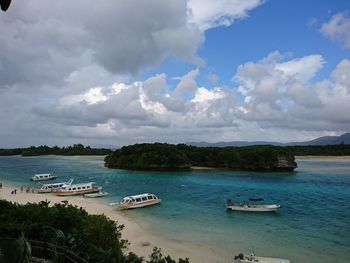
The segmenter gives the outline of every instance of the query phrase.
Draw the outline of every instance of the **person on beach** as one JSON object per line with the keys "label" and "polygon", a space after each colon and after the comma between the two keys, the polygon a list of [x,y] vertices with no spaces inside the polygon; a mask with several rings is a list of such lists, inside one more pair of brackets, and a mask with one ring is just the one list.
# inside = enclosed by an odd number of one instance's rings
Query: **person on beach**
{"label": "person on beach", "polygon": [[11,193],[11,195],[15,192],[12,190]]}
{"label": "person on beach", "polygon": [[34,195],[34,188],[32,188],[32,192]]}
{"label": "person on beach", "polygon": [[23,186],[21,186],[21,187],[20,190],[21,188],[21,193],[23,193]]}
{"label": "person on beach", "polygon": [[14,189],[14,193],[16,196],[17,189]]}
{"label": "person on beach", "polygon": [[0,189],[2,189],[2,182],[0,182]]}

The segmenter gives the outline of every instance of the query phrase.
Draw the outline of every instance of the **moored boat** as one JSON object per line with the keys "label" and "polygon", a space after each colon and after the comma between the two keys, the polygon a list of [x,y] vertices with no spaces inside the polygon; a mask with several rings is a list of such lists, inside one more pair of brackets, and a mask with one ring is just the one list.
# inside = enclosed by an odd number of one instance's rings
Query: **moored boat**
{"label": "moored boat", "polygon": [[152,205],[158,204],[162,201],[158,197],[153,194],[145,193],[146,194],[142,194],[124,197],[120,202],[110,203],[110,205],[115,206],[120,209],[128,209],[139,208]]}
{"label": "moored boat", "polygon": [[[278,210],[281,206],[277,204],[241,204],[235,205],[232,200],[228,199],[226,203],[226,208],[230,210],[236,211],[249,212],[274,212]],[[252,201],[262,201],[264,200],[260,198],[258,199],[249,199]]]}
{"label": "moored boat", "polygon": [[31,177],[31,180],[34,181],[39,181],[50,180],[55,179],[58,177],[54,174],[50,173],[46,173],[44,174],[36,174]]}
{"label": "moored boat", "polygon": [[291,261],[286,259],[277,258],[263,257],[258,257],[253,254],[249,255],[240,254],[234,257],[234,263],[248,263],[252,262],[257,263],[291,263]]}
{"label": "moored boat", "polygon": [[93,186],[94,182],[88,182],[90,183],[85,183],[75,184],[64,186],[59,190],[53,193],[56,195],[59,196],[83,195],[82,194],[94,193],[99,192],[103,189],[102,188],[101,186]]}
{"label": "moored boat", "polygon": [[57,191],[61,189],[62,187],[71,185],[73,183],[73,179],[71,179],[67,182],[56,183],[50,184],[41,184],[41,188],[36,190],[37,193],[49,193]]}
{"label": "moored boat", "polygon": [[84,194],[84,197],[87,198],[95,198],[107,196],[108,194],[107,192],[99,191],[101,192],[94,193]]}

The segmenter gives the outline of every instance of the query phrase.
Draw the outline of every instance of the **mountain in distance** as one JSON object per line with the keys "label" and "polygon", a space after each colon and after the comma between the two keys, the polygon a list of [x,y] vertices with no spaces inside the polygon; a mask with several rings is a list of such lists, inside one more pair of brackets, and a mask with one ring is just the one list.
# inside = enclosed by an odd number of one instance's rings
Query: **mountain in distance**
{"label": "mountain in distance", "polygon": [[343,143],[344,144],[350,144],[350,133],[346,133],[339,136],[325,136],[314,139],[309,141],[299,142],[282,143],[278,142],[260,141],[243,141],[221,142],[212,143],[206,142],[187,142],[186,144],[195,146],[200,147],[226,147],[231,146],[238,147],[258,145],[263,145],[286,146],[297,146],[320,145],[335,145]]}

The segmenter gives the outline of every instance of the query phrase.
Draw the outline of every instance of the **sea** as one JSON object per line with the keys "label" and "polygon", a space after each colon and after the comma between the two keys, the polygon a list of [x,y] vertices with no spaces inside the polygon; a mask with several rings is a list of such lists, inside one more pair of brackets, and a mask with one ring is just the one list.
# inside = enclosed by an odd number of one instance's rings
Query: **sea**
{"label": "sea", "polygon": [[[350,262],[350,160],[297,160],[298,167],[295,172],[283,173],[263,173],[213,170],[208,171],[174,172],[152,172],[111,169],[104,167],[103,157],[99,156],[81,157],[50,156],[28,157],[13,156],[9,157],[0,157],[0,180],[20,186],[39,186],[28,179],[34,174],[53,172],[59,176],[59,181],[66,181],[73,177],[75,182],[83,182],[94,181],[110,194],[106,197],[98,200],[107,204],[128,195],[143,193],[153,193],[163,200],[160,205],[122,212],[152,233],[166,239],[181,243],[199,244],[214,250],[221,262],[232,262],[234,256],[241,252],[255,255],[284,258],[301,263],[316,263],[320,262],[345,263]],[[283,205],[277,213],[249,213],[229,211],[225,210],[225,201],[228,197],[237,203],[245,203],[251,198],[264,198],[266,203]]]}

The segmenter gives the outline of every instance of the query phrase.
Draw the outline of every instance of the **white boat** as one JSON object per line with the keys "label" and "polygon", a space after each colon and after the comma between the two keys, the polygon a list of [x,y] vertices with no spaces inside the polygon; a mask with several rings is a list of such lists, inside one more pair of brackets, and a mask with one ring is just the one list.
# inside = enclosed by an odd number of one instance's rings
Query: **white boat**
{"label": "white boat", "polygon": [[57,176],[51,173],[47,173],[43,174],[36,174],[31,177],[32,182],[33,181],[37,181],[50,180],[57,178]]}
{"label": "white boat", "polygon": [[139,208],[143,207],[157,204],[161,202],[162,201],[158,197],[153,194],[145,193],[146,194],[142,194],[124,197],[120,202],[110,203],[111,206],[117,206],[117,208],[122,209],[126,209]]}
{"label": "white boat", "polygon": [[101,192],[94,193],[84,194],[84,197],[87,198],[94,198],[107,196],[108,194],[107,192],[99,191]]}
{"label": "white boat", "polygon": [[73,184],[64,186],[60,189],[59,190],[54,192],[55,195],[60,196],[83,195],[82,194],[94,193],[99,192],[103,189],[102,188],[101,186],[93,186],[94,182],[88,182],[90,183]]}
{"label": "white boat", "polygon": [[71,185],[73,183],[73,179],[71,179],[67,182],[56,183],[50,184],[41,184],[41,188],[36,190],[37,193],[49,193],[57,191],[61,189],[62,187]]}
{"label": "white boat", "polygon": [[259,263],[291,263],[291,261],[286,259],[275,258],[263,257],[258,257],[253,254],[249,255],[240,254],[237,256],[235,256],[234,261],[234,263],[252,263],[250,262]]}
{"label": "white boat", "polygon": [[[235,204],[231,201],[233,200],[228,199],[226,203],[226,208],[230,210],[236,211],[249,212],[274,212],[278,210],[281,206],[277,204],[243,204],[233,205]],[[263,201],[263,199],[249,199],[252,201]]]}

